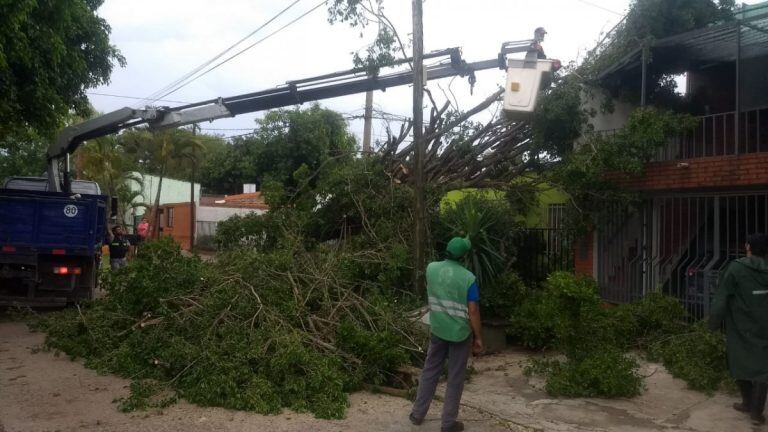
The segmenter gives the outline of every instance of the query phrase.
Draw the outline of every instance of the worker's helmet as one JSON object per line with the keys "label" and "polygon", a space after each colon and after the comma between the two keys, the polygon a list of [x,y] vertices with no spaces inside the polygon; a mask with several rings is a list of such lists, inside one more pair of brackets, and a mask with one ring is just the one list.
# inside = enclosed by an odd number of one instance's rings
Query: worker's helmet
{"label": "worker's helmet", "polygon": [[455,259],[459,259],[463,257],[471,248],[471,243],[469,239],[465,238],[457,237],[453,237],[449,242],[446,248],[446,253],[449,258]]}
{"label": "worker's helmet", "polygon": [[540,42],[544,40],[545,35],[547,34],[546,30],[542,27],[538,27],[537,29],[536,27],[534,34],[534,38],[536,42]]}

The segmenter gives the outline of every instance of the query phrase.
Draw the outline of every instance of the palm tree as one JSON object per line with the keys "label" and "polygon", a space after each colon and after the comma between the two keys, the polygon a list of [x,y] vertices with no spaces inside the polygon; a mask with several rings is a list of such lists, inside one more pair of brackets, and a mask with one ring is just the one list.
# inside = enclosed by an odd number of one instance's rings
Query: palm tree
{"label": "palm tree", "polygon": [[135,201],[140,193],[132,189],[130,185],[131,181],[138,184],[139,188],[143,187],[143,177],[132,172],[130,164],[117,138],[113,136],[106,136],[87,142],[80,151],[78,161],[81,174],[83,178],[97,182],[104,193],[111,197],[117,197],[119,205],[118,223],[125,224],[124,216],[129,210],[137,208],[143,204]]}
{"label": "palm tree", "polygon": [[155,197],[152,230],[152,237],[156,238],[159,233],[158,228],[160,224],[160,214],[159,210],[163,180],[170,164],[184,164],[186,160],[190,163],[197,163],[205,148],[201,141],[187,131],[183,130],[174,129],[155,132],[152,134],[153,140],[144,144],[154,146],[148,151],[155,156],[155,162],[159,168],[158,177],[158,185]]}

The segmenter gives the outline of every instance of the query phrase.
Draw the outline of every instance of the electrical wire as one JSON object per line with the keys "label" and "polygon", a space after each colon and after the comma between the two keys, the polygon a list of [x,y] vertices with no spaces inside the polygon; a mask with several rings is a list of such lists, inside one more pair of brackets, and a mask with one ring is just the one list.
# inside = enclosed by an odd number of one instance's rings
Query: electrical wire
{"label": "electrical wire", "polygon": [[163,96],[157,96],[160,94],[178,85],[196,74],[223,56],[237,46],[257,33],[301,1],[302,0],[294,0],[294,1],[271,18],[244,37],[228,47],[212,58],[192,70],[183,76],[143,99],[151,103],[160,100]]}
{"label": "electrical wire", "polygon": [[619,16],[624,16],[624,14],[615,11],[602,6],[591,2],[586,0],[577,0],[582,3],[602,10]]}
{"label": "electrical wire", "polygon": [[185,87],[191,83],[202,77],[247,51],[295,23],[308,15],[327,3],[328,0],[323,0],[315,6],[301,15],[279,28],[275,31],[260,39],[210,68],[199,75],[179,85],[166,93],[162,94],[160,98],[166,97]]}
{"label": "electrical wire", "polygon": [[[109,97],[118,98],[132,99],[137,100],[146,100],[146,98],[133,96],[121,95],[112,94],[95,92],[87,92],[88,95],[93,95]],[[190,104],[190,102],[171,100],[158,99],[154,102],[165,102],[183,104]]]}

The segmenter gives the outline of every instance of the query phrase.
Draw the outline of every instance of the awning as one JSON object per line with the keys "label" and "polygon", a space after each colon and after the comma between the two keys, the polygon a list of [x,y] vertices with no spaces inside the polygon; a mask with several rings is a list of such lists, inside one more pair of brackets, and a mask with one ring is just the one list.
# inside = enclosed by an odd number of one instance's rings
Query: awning
{"label": "awning", "polygon": [[[736,61],[739,44],[741,60],[768,55],[768,4],[760,5],[759,13],[753,13],[742,18],[679,34],[655,41],[650,46],[653,69],[657,71],[675,73],[685,69],[709,63]],[[601,81],[625,74],[641,67],[642,49],[638,48],[600,73],[597,80]]]}

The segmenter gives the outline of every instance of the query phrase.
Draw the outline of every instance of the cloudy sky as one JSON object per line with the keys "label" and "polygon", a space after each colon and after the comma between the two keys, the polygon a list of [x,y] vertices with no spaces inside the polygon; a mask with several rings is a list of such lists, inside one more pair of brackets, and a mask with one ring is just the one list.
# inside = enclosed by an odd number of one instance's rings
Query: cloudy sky
{"label": "cloudy sky", "polygon": [[[178,79],[256,29],[295,0],[107,0],[99,11],[112,27],[112,43],[120,49],[127,60],[127,67],[114,69],[110,85],[91,90],[90,99],[98,111],[106,112],[125,106],[138,106],[139,100],[95,94],[146,97]],[[503,41],[530,39],[536,26],[544,26],[548,32],[544,47],[549,57],[561,59],[564,63],[581,58],[601,35],[620,20],[628,5],[629,0],[427,0],[424,4],[424,38],[426,51],[459,46],[468,62],[495,58]],[[364,47],[370,35],[360,39],[360,31],[343,24],[330,25],[327,20],[327,7],[323,6],[208,74],[196,80],[158,103],[171,106],[220,96],[224,97],[271,88],[288,81],[348,69],[353,65],[351,53]],[[428,87],[440,104],[445,98],[449,85],[460,108],[466,109],[481,101],[504,82],[503,71],[491,70],[479,73],[473,97],[465,80],[460,78],[431,82]],[[374,93],[374,106],[383,112],[411,116],[412,88],[406,86]],[[319,4],[321,0],[300,0],[291,9],[235,49],[233,53],[271,33]],[[384,0],[385,11],[405,40],[411,36],[411,0]],[[263,114],[255,113],[200,126],[208,132],[229,136],[241,134],[254,127],[254,119]],[[365,96],[360,94],[324,101],[320,104],[351,116],[362,114]],[[386,124],[378,120],[374,125],[374,139],[384,137]],[[362,120],[350,120],[350,128],[359,138],[362,134]]]}

